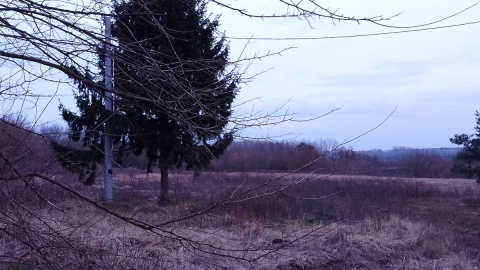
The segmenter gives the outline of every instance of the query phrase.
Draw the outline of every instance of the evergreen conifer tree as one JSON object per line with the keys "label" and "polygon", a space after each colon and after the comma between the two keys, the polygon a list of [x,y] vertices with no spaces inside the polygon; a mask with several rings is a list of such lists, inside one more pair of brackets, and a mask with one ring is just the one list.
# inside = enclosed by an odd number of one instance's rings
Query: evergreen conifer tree
{"label": "evergreen conifer tree", "polygon": [[476,128],[475,126],[476,133],[471,135],[463,134],[460,135],[456,134],[450,140],[452,143],[463,146],[463,148],[456,156],[454,165],[453,170],[464,174],[470,177],[476,177],[479,184],[480,182],[480,115],[478,111],[475,113],[476,119]]}
{"label": "evergreen conifer tree", "polygon": [[62,107],[62,114],[78,140],[80,132],[84,132],[84,139],[94,143],[103,144],[95,136],[102,133],[95,129],[100,127],[106,118],[112,119],[110,123],[115,142],[122,142],[122,146],[132,149],[137,156],[145,152],[148,159],[148,171],[157,165],[161,173],[161,190],[159,198],[160,203],[169,201],[168,172],[172,166],[183,167],[193,170],[197,173],[208,166],[211,160],[221,155],[233,140],[233,132],[225,130],[232,112],[231,106],[237,92],[237,84],[240,78],[238,73],[228,67],[228,48],[223,35],[217,33],[218,17],[212,19],[207,16],[205,2],[201,0],[130,0],[117,3],[114,8],[114,23],[112,27],[112,34],[117,43],[114,55],[114,71],[115,109],[114,116],[106,115],[106,111],[97,106],[100,100],[86,88],[79,87],[77,98],[77,105],[80,110],[79,116]]}

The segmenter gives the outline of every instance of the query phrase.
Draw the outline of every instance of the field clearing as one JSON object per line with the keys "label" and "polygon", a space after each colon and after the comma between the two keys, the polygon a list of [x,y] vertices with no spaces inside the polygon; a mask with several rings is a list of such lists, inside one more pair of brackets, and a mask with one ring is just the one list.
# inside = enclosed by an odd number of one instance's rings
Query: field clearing
{"label": "field clearing", "polygon": [[[342,174],[294,173],[284,172],[280,173],[266,172],[205,172],[202,177],[215,177],[215,174],[220,174],[230,178],[256,178],[260,176],[262,178],[279,179],[275,181],[295,181],[302,180],[306,181],[323,180],[332,180],[343,181],[347,180],[364,181],[399,181],[432,185],[441,190],[446,191],[471,192],[471,193],[480,194],[480,186],[474,179],[458,178],[414,178],[392,177],[369,176],[363,175],[348,175]],[[159,181],[161,175],[156,172],[147,174],[140,170],[131,169],[124,170],[115,176],[116,181],[124,182],[125,181],[131,182],[138,181]],[[182,182],[187,181],[194,181],[191,173],[177,172],[170,175],[172,181]]]}
{"label": "field clearing", "polygon": [[[16,200],[25,201],[25,212],[17,209],[30,230],[48,240],[51,259],[60,267],[71,269],[480,269],[480,192],[474,180],[458,179],[409,179],[337,175],[293,174],[281,179],[282,173],[230,173],[208,172],[194,179],[191,173],[175,172],[171,174],[172,203],[160,206],[156,203],[159,187],[159,174],[153,173],[148,175],[138,170],[115,171],[116,203],[103,210],[60,189],[56,189],[39,179],[35,179],[36,187],[49,200],[33,199],[36,194],[19,184]],[[0,265],[0,269],[52,269],[18,239],[24,239],[25,233],[10,223],[4,222],[8,211],[4,210],[0,235],[0,253],[3,258],[22,258],[22,265],[5,259]],[[88,187],[63,179],[82,194],[95,201],[100,200],[102,192],[101,183]],[[74,246],[67,248],[51,235],[52,229]],[[131,220],[155,225],[153,230],[131,224]],[[16,232],[16,237],[5,235],[5,231]],[[210,211],[202,211],[214,206]]]}

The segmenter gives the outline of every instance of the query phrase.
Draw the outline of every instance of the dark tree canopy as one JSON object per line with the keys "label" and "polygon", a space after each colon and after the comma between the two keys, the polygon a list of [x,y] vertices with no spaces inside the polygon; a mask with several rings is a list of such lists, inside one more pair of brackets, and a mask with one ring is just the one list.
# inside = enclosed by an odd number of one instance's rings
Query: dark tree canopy
{"label": "dark tree canopy", "polygon": [[[59,107],[62,117],[67,123],[71,131],[69,138],[74,142],[82,140],[83,146],[87,147],[96,146],[100,146],[101,144],[102,117],[105,117],[105,111],[103,103],[103,93],[94,91],[87,85],[83,82],[78,80],[73,80],[77,86],[77,91],[75,91],[74,96],[76,101],[76,105],[79,110],[79,114],[73,112],[67,108],[61,103]],[[86,74],[82,74],[73,66],[69,68],[74,72],[91,80],[95,79],[87,72]]]}
{"label": "dark tree canopy", "polygon": [[[218,25],[218,18],[211,20],[205,15],[206,10],[203,1],[193,0],[156,0],[150,1],[135,0],[115,5],[115,14],[119,15],[113,26],[113,35],[118,41],[121,50],[115,52],[115,79],[115,88],[126,95],[116,97],[116,109],[129,120],[128,126],[121,130],[122,135],[128,135],[128,141],[138,154],[145,149],[152,164],[158,161],[165,165],[180,165],[184,160],[189,168],[200,169],[208,164],[210,159],[219,155],[232,139],[232,133],[223,133],[232,112],[231,105],[236,93],[235,79],[226,71],[228,60],[228,48],[223,37],[217,38],[216,30]],[[161,98],[164,103],[171,104],[170,108],[161,108],[151,102]],[[162,27],[153,29],[146,21],[154,21]],[[149,100],[139,101],[129,96],[142,96]],[[144,62],[141,70],[137,65],[128,65],[133,62]],[[128,16],[128,14],[149,12],[143,16]],[[156,63],[161,62],[164,66],[148,65],[153,59]],[[183,115],[178,118],[174,115]]]}
{"label": "dark tree canopy", "polygon": [[[228,72],[228,47],[223,36],[217,37],[218,18],[211,19],[206,15],[205,2],[197,0],[134,0],[116,4],[114,12],[117,17],[111,32],[118,42],[120,50],[115,52],[115,88],[125,94],[116,98],[116,111],[128,120],[124,126],[117,126],[117,130],[137,155],[145,151],[149,161],[148,170],[156,163],[161,170],[162,184],[161,200],[168,200],[168,178],[167,171],[170,166],[182,166],[183,162],[188,169],[193,169],[197,172],[209,165],[210,160],[220,155],[233,140],[233,133],[224,132],[232,111],[231,106],[237,90],[236,84],[237,78]],[[153,101],[159,100],[171,107],[159,107]],[[133,96],[145,97],[146,101],[130,98]],[[144,62],[140,70],[138,64],[130,65],[130,63]],[[159,27],[154,28],[148,22],[155,22]],[[160,62],[164,65],[159,67],[152,63]],[[143,16],[128,14],[146,13]]]}
{"label": "dark tree canopy", "polygon": [[471,135],[463,134],[460,135],[456,134],[450,140],[452,143],[463,146],[463,148],[457,155],[455,159],[454,170],[455,171],[462,173],[470,177],[476,177],[479,184],[480,182],[480,115],[478,111],[475,113],[476,119],[476,128],[475,126],[476,133]]}
{"label": "dark tree canopy", "polygon": [[[93,91],[81,82],[77,82],[78,88],[77,100],[78,114],[61,107],[63,117],[68,123],[72,131],[71,139],[78,141],[83,138],[84,146],[91,147],[92,157],[102,146],[103,124],[108,117],[111,131],[114,136],[114,142],[122,142],[122,147],[131,149],[138,155],[145,151],[148,159],[148,172],[156,164],[161,170],[161,201],[168,201],[168,169],[172,166],[191,168],[197,173],[208,166],[211,159],[218,157],[233,140],[233,131],[225,131],[232,112],[231,105],[235,97],[240,76],[234,69],[229,69],[228,47],[223,36],[217,33],[218,18],[211,19],[206,15],[205,2],[198,0],[132,0],[116,4],[114,10],[115,21],[112,27],[112,36],[118,44],[114,52],[114,69],[115,111],[113,117],[104,109],[102,95]],[[101,60],[98,67],[102,70],[103,64]],[[99,57],[104,57],[101,51]]]}
{"label": "dark tree canopy", "polygon": [[[103,137],[103,123],[107,115],[103,103],[103,94],[95,91],[83,82],[75,79],[74,82],[77,86],[77,90],[74,95],[79,113],[72,112],[61,103],[59,107],[62,117],[67,123],[70,129],[68,136],[74,142],[82,142],[82,147],[72,147],[62,145],[52,140],[52,145],[59,158],[59,160],[64,167],[73,172],[78,173],[81,180],[85,178],[84,183],[91,186],[94,182],[96,174],[96,164],[102,161]],[[95,79],[88,73],[82,74],[73,66],[69,68],[74,72],[91,80]],[[103,63],[99,63],[100,68]]]}

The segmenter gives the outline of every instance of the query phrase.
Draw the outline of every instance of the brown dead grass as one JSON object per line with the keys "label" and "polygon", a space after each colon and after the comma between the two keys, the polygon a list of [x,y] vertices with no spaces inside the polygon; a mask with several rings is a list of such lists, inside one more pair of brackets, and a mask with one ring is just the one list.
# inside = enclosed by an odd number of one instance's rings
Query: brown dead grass
{"label": "brown dead grass", "polygon": [[[281,185],[304,179],[303,183],[285,190],[290,194],[306,197],[329,195],[337,191],[342,193],[319,200],[308,200],[279,193],[222,208],[214,212],[163,227],[164,231],[149,232],[133,226],[111,216],[39,181],[37,188],[50,199],[50,204],[40,200],[34,200],[34,194],[21,189],[23,193],[16,194],[19,200],[28,200],[27,208],[36,214],[30,217],[29,226],[44,233],[55,231],[79,246],[83,253],[68,256],[79,260],[82,264],[69,264],[71,269],[84,269],[81,265],[89,265],[90,269],[479,269],[480,223],[479,192],[474,181],[461,180],[457,183],[452,180],[417,179],[413,180],[337,176],[328,178],[323,176],[302,174],[290,176],[274,183]],[[117,203],[108,207],[113,211],[152,224],[158,224],[167,220],[197,211],[215,203],[236,191],[265,181],[277,175],[252,173],[230,174],[207,173],[194,180],[189,173],[172,173],[172,204],[160,206],[155,203],[159,182],[156,174],[146,175],[140,171],[130,170],[115,174]],[[205,253],[212,250],[204,247],[202,252],[189,242],[173,239],[172,234],[206,245],[210,244],[232,251],[216,253],[248,259],[259,258],[251,262]],[[0,255],[13,257],[25,248],[0,232]],[[78,190],[92,198],[101,198],[101,184],[97,183],[93,188],[75,185]],[[33,267],[35,257],[25,257],[32,267],[14,268],[11,263],[0,264],[0,269],[49,269]],[[12,225],[2,224],[1,230]],[[67,256],[62,250],[57,256]],[[245,247],[254,250],[246,252]]]}
{"label": "brown dead grass", "polygon": [[[98,213],[79,212],[76,218],[64,218],[62,223],[56,222],[55,226],[64,230],[75,228],[87,218],[90,222],[82,227],[89,229],[77,231],[78,241],[82,241],[93,251],[100,255],[99,264],[106,269],[478,269],[478,261],[473,259],[465,252],[457,249],[452,235],[447,229],[440,229],[430,224],[415,222],[395,216],[385,219],[366,219],[353,224],[338,223],[323,227],[316,225],[311,226],[299,223],[271,226],[250,222],[240,222],[228,227],[178,227],[173,230],[182,236],[229,248],[261,247],[274,249],[280,245],[287,245],[278,251],[259,259],[253,263],[205,254],[199,254],[177,241],[160,237],[117,221]],[[248,257],[254,257],[265,253],[257,252],[237,254]]]}

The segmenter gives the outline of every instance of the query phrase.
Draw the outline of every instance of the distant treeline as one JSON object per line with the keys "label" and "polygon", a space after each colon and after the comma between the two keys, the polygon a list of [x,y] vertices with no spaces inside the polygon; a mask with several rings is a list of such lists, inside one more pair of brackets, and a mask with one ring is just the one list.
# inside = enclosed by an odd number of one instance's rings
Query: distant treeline
{"label": "distant treeline", "polygon": [[[452,172],[453,160],[456,154],[461,148],[415,149],[397,147],[392,150],[379,150],[357,151],[344,147],[338,147],[338,143],[332,140],[305,142],[240,141],[234,142],[219,159],[213,160],[210,167],[205,170],[224,172],[279,172],[296,171],[304,173],[337,174],[363,175],[397,177],[424,177],[441,178],[464,177],[456,173]],[[131,151],[124,151],[120,166],[146,169],[147,159],[145,155],[136,156]]]}
{"label": "distant treeline", "polygon": [[459,176],[451,171],[454,157],[461,148],[415,149],[399,147],[386,151],[380,150],[358,151],[339,146],[335,141],[304,142],[285,142],[251,141],[234,142],[221,157],[212,163],[210,170],[234,172],[261,171],[288,171],[311,172],[331,174],[349,174],[398,177],[435,177],[446,178]]}
{"label": "distant treeline", "polygon": [[[315,142],[307,141],[288,141],[284,142],[266,141],[234,141],[220,158],[213,160],[210,167],[205,170],[227,172],[259,172],[263,171],[276,172],[298,171],[306,173],[366,175],[396,177],[429,177],[438,178],[465,177],[452,172],[453,160],[461,148],[448,148],[414,149],[402,147],[396,147],[391,150],[381,150],[377,149],[365,151],[357,151],[341,146],[335,140],[320,140]],[[136,156],[126,147],[121,151],[117,145],[114,150],[114,156],[117,162],[117,166],[145,169],[148,161],[145,155]],[[42,134],[49,134],[51,138],[62,144],[71,146],[76,145],[66,137],[67,131],[55,126],[51,126],[41,131]]]}
{"label": "distant treeline", "polygon": [[357,151],[362,154],[379,157],[378,158],[383,161],[389,161],[400,160],[404,158],[406,154],[409,154],[416,151],[420,150],[425,153],[428,152],[433,154],[441,158],[449,159],[453,159],[462,148],[461,147],[427,148],[417,149],[402,147],[393,147],[393,150],[387,150],[375,149],[371,150]]}

